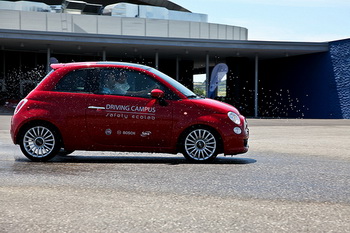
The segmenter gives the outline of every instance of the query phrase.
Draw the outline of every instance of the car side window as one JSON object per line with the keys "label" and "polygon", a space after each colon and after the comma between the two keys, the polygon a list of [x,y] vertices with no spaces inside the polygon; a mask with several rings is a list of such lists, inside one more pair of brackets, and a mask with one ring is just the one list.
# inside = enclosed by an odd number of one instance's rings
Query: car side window
{"label": "car side window", "polygon": [[87,71],[85,70],[75,70],[67,74],[62,78],[60,80],[57,84],[54,90],[55,91],[66,92],[85,93],[91,91],[86,89],[88,89],[86,85],[87,75]]}
{"label": "car side window", "polygon": [[153,78],[146,74],[142,72],[134,70],[126,69],[115,69],[110,68],[106,69],[100,69],[100,94],[115,95],[120,95],[134,97],[151,98],[150,93],[153,89],[160,89],[164,91],[166,99],[174,99],[176,98],[175,94],[162,84]]}
{"label": "car side window", "polygon": [[137,71],[133,70],[129,70],[127,71],[128,81],[130,86],[130,90],[128,93],[129,96],[141,97],[145,97],[150,98],[150,92],[154,89],[160,89],[164,90],[164,88],[162,84],[157,81],[153,78],[142,72]]}
{"label": "car side window", "polygon": [[99,94],[116,95],[125,95],[130,87],[128,84],[127,78],[124,74],[123,70],[119,69],[112,68],[108,68],[102,69],[104,68],[100,69],[99,70],[98,75],[100,83],[99,86]]}

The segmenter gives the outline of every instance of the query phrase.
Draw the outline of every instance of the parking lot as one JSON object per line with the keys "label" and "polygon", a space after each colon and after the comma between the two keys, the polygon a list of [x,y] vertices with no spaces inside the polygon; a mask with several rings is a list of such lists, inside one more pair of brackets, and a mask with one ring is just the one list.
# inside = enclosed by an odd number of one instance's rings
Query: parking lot
{"label": "parking lot", "polygon": [[250,127],[250,149],[248,153],[232,157],[219,156],[213,163],[207,164],[188,163],[181,155],[77,151],[67,157],[58,157],[47,163],[32,163],[22,155],[18,146],[12,144],[9,134],[10,115],[2,114],[0,118],[0,232],[350,232],[350,120],[273,119],[248,119]]}

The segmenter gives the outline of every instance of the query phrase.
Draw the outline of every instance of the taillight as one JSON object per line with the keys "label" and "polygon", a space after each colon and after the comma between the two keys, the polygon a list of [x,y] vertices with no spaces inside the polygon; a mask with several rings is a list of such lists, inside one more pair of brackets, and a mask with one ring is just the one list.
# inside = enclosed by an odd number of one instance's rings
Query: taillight
{"label": "taillight", "polygon": [[22,99],[18,104],[15,109],[14,114],[17,114],[26,103],[28,100],[26,99]]}

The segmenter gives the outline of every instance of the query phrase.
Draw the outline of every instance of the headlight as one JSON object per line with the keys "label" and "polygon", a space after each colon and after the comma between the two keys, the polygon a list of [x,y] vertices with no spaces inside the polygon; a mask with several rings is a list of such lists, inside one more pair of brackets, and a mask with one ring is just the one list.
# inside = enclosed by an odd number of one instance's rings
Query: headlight
{"label": "headlight", "polygon": [[240,127],[235,127],[233,131],[237,134],[238,134],[238,135],[242,133],[242,131]]}
{"label": "headlight", "polygon": [[240,125],[241,121],[239,117],[236,113],[232,112],[228,112],[228,116],[235,124]]}

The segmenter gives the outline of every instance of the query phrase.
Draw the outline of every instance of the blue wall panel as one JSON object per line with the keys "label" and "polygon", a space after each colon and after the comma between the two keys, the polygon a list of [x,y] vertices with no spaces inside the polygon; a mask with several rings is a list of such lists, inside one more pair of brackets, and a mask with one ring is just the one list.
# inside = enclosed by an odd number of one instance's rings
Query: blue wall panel
{"label": "blue wall panel", "polygon": [[331,42],[329,52],[271,60],[261,62],[260,75],[260,90],[259,94],[260,116],[265,117],[309,118],[330,119],[350,119],[350,40],[339,41]]}
{"label": "blue wall panel", "polygon": [[334,80],[336,85],[336,89],[338,94],[338,99],[341,111],[342,118],[346,119],[350,119],[350,39],[346,40],[338,41],[332,43],[331,41],[329,51],[331,59],[331,64],[333,69],[334,75]]}

